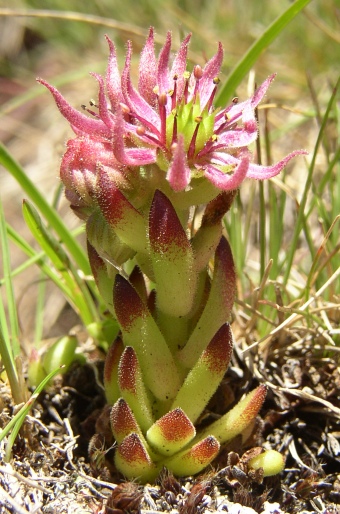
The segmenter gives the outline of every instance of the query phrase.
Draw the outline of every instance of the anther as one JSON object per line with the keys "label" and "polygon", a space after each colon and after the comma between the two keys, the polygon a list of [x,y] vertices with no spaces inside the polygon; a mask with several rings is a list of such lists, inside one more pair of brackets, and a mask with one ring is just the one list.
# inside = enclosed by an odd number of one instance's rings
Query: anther
{"label": "anther", "polygon": [[195,80],[195,86],[193,94],[194,101],[196,101],[196,99],[199,87],[199,82],[203,74],[203,70],[202,69],[199,65],[195,65],[194,68],[193,73]]}
{"label": "anther", "polygon": [[137,134],[137,135],[141,136],[145,135],[146,131],[145,127],[141,126],[138,126],[136,130]]}
{"label": "anther", "polygon": [[158,100],[159,106],[165,106],[167,102],[167,97],[166,93],[162,93],[158,96]]}
{"label": "anther", "polygon": [[200,80],[201,79],[203,75],[203,71],[200,65],[195,65],[193,71],[194,76],[196,80]]}
{"label": "anther", "polygon": [[130,114],[130,110],[128,106],[125,104],[121,102],[120,105],[121,109],[123,114]]}
{"label": "anther", "polygon": [[99,118],[98,114],[95,112],[89,109],[88,109],[86,105],[82,104],[81,107],[84,110],[89,114],[94,117]]}

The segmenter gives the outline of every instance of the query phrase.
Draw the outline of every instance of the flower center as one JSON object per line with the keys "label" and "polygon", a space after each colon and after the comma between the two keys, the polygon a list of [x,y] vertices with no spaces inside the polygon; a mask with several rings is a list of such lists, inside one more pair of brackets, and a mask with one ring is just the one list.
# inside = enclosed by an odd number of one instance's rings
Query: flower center
{"label": "flower center", "polygon": [[200,80],[202,76],[202,71],[199,66],[195,66],[194,71],[195,82],[193,92],[189,96],[189,82],[190,74],[186,72],[184,90],[181,98],[177,99],[177,77],[174,77],[174,88],[169,93],[171,97],[171,105],[172,109],[170,114],[166,115],[167,94],[163,93],[158,96],[159,111],[161,120],[161,139],[166,152],[159,152],[158,161],[158,165],[164,169],[171,158],[171,149],[173,144],[177,142],[178,135],[182,133],[184,141],[184,147],[187,157],[188,165],[192,166],[199,152],[203,149],[207,142],[212,140],[214,132],[215,117],[218,111],[213,109],[212,104],[216,91],[219,80],[217,78],[212,81],[212,88],[210,96],[202,107],[201,100]]}

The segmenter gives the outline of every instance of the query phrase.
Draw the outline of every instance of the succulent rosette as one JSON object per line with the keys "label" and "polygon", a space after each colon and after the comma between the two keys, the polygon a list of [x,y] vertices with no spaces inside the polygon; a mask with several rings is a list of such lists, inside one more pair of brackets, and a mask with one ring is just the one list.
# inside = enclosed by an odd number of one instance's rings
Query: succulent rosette
{"label": "succulent rosette", "polygon": [[[111,429],[116,442],[115,465],[126,477],[153,480],[164,465],[178,475],[194,474],[205,468],[218,454],[221,444],[242,433],[253,423],[264,401],[267,387],[261,385],[249,393],[212,425],[200,430],[199,422],[208,402],[218,388],[226,372],[232,352],[233,338],[229,323],[236,290],[236,279],[232,253],[226,238],[222,234],[222,218],[229,208],[241,183],[247,178],[264,180],[277,175],[292,157],[305,152],[295,151],[271,167],[254,164],[249,147],[256,140],[258,133],[255,111],[273,79],[273,74],[259,87],[251,98],[224,108],[215,108],[214,103],[223,57],[222,44],[203,68],[196,65],[190,74],[187,70],[187,55],[190,36],[185,37],[173,59],[171,53],[171,33],[167,34],[165,43],[156,58],[153,28],[140,55],[138,86],[134,86],[131,79],[132,45],[128,43],[124,67],[120,73],[114,43],[107,37],[110,54],[105,78],[93,73],[99,87],[98,103],[81,112],[73,108],[53,86],[39,79],[51,92],[61,113],[71,125],[76,137],[70,140],[62,160],[60,174],[67,196],[75,213],[86,222],[89,260],[98,289],[121,329],[119,337],[111,346],[106,360],[104,382],[108,402],[113,405],[110,416]],[[203,215],[199,224],[192,218],[193,206],[202,205]]]}

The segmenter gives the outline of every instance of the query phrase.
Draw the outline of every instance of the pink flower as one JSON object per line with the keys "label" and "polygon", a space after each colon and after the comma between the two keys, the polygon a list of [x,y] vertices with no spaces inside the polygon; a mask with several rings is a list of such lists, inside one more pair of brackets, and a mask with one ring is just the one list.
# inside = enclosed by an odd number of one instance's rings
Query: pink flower
{"label": "pink flower", "polygon": [[[70,141],[62,165],[62,177],[67,189],[76,193],[83,199],[92,196],[95,174],[99,164],[120,172],[129,168],[157,165],[175,191],[182,191],[194,186],[195,180],[204,177],[220,190],[237,189],[245,178],[266,179],[277,175],[292,157],[306,152],[296,150],[271,167],[252,164],[248,146],[256,140],[258,134],[255,116],[255,109],[264,96],[275,75],[270,76],[257,90],[251,98],[241,103],[232,104],[224,109],[215,109],[213,104],[218,84],[218,75],[223,61],[223,49],[220,43],[216,54],[202,68],[196,64],[191,74],[186,71],[189,34],[183,41],[170,67],[171,33],[167,34],[166,40],[157,59],[155,55],[153,28],[152,27],[140,56],[138,90],[133,86],[130,73],[132,46],[128,43],[124,69],[119,72],[114,44],[108,37],[110,55],[105,79],[99,75],[93,74],[99,85],[99,99],[97,112],[88,110],[89,116],[74,109],[55,88],[43,80],[39,79],[51,92],[62,115],[68,120],[77,136],[76,143]],[[78,156],[81,146],[84,157]],[[80,173],[85,177],[80,180]],[[73,177],[76,185],[72,185]]]}

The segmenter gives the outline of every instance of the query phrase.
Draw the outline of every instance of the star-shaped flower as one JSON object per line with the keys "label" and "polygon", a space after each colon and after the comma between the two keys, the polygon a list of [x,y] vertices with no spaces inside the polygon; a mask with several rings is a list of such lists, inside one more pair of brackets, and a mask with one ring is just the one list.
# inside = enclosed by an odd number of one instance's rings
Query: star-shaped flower
{"label": "star-shaped flower", "polygon": [[140,56],[138,89],[132,84],[131,73],[132,44],[128,43],[124,68],[120,74],[114,43],[107,37],[110,55],[105,79],[97,74],[93,74],[99,85],[99,99],[97,111],[87,110],[91,117],[74,109],[55,88],[43,80],[39,79],[52,93],[62,115],[68,120],[77,136],[76,141],[68,142],[68,149],[62,161],[61,176],[70,197],[73,190],[86,204],[94,193],[96,173],[99,165],[123,176],[130,168],[156,165],[161,170],[175,192],[184,191],[193,186],[193,179],[204,177],[220,190],[237,189],[245,178],[268,179],[278,174],[292,157],[306,152],[299,150],[293,152],[272,166],[253,165],[248,147],[257,139],[258,133],[255,110],[265,94],[275,75],[268,77],[249,100],[239,103],[234,103],[223,109],[214,109],[214,102],[223,55],[222,44],[218,45],[217,53],[202,68],[196,64],[192,73],[187,72],[187,51],[191,35],[185,37],[170,66],[171,48],[171,33],[167,34],[165,43],[156,59],[154,44],[154,33],[152,27]]}

